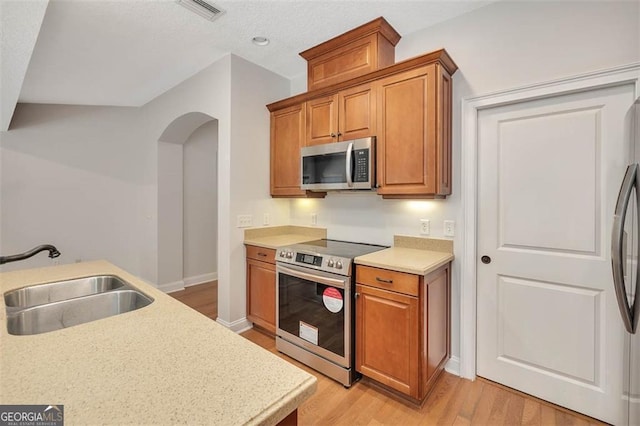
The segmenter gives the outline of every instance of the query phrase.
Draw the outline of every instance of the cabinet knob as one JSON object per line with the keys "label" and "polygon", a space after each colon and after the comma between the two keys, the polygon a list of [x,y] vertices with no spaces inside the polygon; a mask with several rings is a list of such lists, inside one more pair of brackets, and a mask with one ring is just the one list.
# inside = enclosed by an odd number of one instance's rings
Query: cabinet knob
{"label": "cabinet knob", "polygon": [[356,292],[354,295],[356,299],[360,296],[360,293]]}
{"label": "cabinet knob", "polygon": [[342,134],[343,133],[339,132],[337,134],[338,137],[342,136]]}
{"label": "cabinet knob", "polygon": [[485,255],[481,257],[481,262],[485,264],[490,264],[492,259],[488,256]]}
{"label": "cabinet knob", "polygon": [[333,139],[334,138],[336,137],[336,134],[332,132],[330,135]]}

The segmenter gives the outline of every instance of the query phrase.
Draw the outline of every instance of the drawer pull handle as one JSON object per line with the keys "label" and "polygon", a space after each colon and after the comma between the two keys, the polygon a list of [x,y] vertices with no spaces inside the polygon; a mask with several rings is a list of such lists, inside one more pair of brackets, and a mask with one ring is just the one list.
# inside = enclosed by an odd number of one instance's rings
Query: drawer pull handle
{"label": "drawer pull handle", "polygon": [[379,282],[390,284],[394,283],[392,279],[383,279],[379,277],[376,277],[376,280]]}
{"label": "drawer pull handle", "polygon": [[267,257],[267,254],[266,253],[258,252],[258,254],[257,252],[258,256]]}

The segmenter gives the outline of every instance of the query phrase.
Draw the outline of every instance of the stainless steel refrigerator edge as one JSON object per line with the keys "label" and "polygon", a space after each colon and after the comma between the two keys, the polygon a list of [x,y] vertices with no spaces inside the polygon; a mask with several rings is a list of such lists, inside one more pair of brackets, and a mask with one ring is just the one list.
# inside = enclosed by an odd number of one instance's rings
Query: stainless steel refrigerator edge
{"label": "stainless steel refrigerator edge", "polygon": [[621,398],[626,407],[625,424],[632,425],[640,425],[640,334],[637,329],[640,318],[640,302],[636,297],[640,267],[637,256],[640,251],[640,229],[638,225],[638,213],[640,209],[640,198],[638,194],[640,187],[640,98],[633,103],[625,118],[630,163],[627,168],[619,193],[613,222],[611,254],[613,275],[613,283],[621,316],[621,324],[626,330],[624,354],[625,358],[618,361],[624,364],[624,389]]}

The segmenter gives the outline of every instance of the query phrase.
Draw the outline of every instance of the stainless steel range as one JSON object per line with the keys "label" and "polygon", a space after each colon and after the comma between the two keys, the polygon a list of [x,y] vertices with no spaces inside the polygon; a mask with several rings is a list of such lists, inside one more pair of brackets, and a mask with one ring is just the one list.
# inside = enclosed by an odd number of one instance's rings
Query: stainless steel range
{"label": "stainless steel range", "polygon": [[354,357],[354,285],[355,277],[353,261],[355,257],[387,248],[383,246],[324,239],[308,242],[278,249],[276,255],[276,271],[277,275],[276,296],[276,349],[315,369],[348,387],[352,384],[355,378]]}

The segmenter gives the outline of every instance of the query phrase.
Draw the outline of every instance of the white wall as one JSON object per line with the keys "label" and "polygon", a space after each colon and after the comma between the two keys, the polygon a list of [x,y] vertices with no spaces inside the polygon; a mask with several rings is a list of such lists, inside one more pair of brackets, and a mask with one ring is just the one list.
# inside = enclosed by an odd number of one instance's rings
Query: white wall
{"label": "white wall", "polygon": [[158,249],[158,286],[164,290],[176,290],[184,288],[183,275],[183,225],[184,221],[183,210],[183,145],[159,141],[157,154],[158,162],[158,210],[157,214],[158,226],[157,233]]}
{"label": "white wall", "polygon": [[[290,85],[288,80],[237,57],[229,55],[140,108],[105,108],[51,105],[19,105],[14,130],[0,133],[0,195],[3,199],[0,220],[2,254],[20,252],[44,242],[56,243],[63,253],[60,263],[69,263],[76,260],[104,258],[153,283],[158,283],[158,207],[159,203],[158,182],[159,138],[174,120],[192,112],[203,113],[218,121],[218,244],[219,322],[236,329],[245,327],[245,267],[242,229],[236,227],[236,214],[252,214],[257,224],[262,225],[262,215],[269,212],[271,224],[284,224],[289,222],[289,200],[272,200],[269,195],[269,115],[266,104],[288,96]],[[3,265],[0,271],[49,264],[44,254],[25,262]]]}
{"label": "white wall", "polygon": [[0,131],[7,131],[17,103],[28,66],[48,5],[48,0],[32,0],[28,1],[4,0],[0,3],[0,28],[2,28],[2,36],[0,40],[0,58],[2,58],[2,72],[0,76]]}
{"label": "white wall", "polygon": [[[445,47],[460,69],[453,75],[453,195],[444,200],[421,201],[384,200],[372,194],[329,194],[325,200],[291,200],[291,219],[294,224],[310,225],[310,212],[317,212],[319,226],[327,226],[329,238],[391,244],[393,234],[419,235],[419,218],[431,219],[431,236],[443,237],[443,220],[450,219],[456,220],[455,253],[459,260],[463,242],[463,206],[460,189],[461,151],[461,99],[469,97],[640,61],[640,2],[532,2],[510,1],[495,3],[412,35],[404,35],[396,49],[396,60],[399,61]],[[452,352],[455,357],[459,354],[459,315],[460,263],[454,261],[452,273]],[[303,78],[294,79],[291,90],[300,89]]]}
{"label": "white wall", "polygon": [[[289,81],[275,74],[268,73],[260,67],[239,57],[231,56],[231,143],[226,151],[221,145],[219,152],[219,169],[220,189],[229,187],[229,191],[219,193],[219,211],[228,211],[229,215],[219,219],[219,240],[226,243],[225,247],[218,246],[220,251],[224,250],[229,255],[227,264],[219,265],[219,317],[220,322],[237,330],[248,324],[244,321],[246,306],[246,270],[243,229],[237,228],[237,214],[252,214],[254,225],[261,226],[264,213],[269,213],[271,225],[288,224],[289,204],[288,200],[271,199],[269,191],[270,114],[265,105],[279,99],[285,98],[290,88]],[[223,277],[228,277],[229,287],[220,286]]]}
{"label": "white wall", "polygon": [[215,279],[217,272],[217,166],[218,124],[215,119],[197,128],[183,146],[183,198],[184,202],[183,259],[183,275],[185,284],[198,283],[203,279]]}
{"label": "white wall", "polygon": [[197,112],[189,112],[175,119],[163,132],[157,147],[158,166],[157,171],[157,195],[158,199],[157,230],[158,245],[157,250],[158,275],[157,282],[159,288],[168,292],[182,290],[186,286],[203,283],[217,278],[217,164],[218,122],[210,116]]}
{"label": "white wall", "polygon": [[[28,105],[20,104],[16,110],[11,131],[1,133],[0,197],[2,201],[0,213],[1,242],[0,247],[2,255],[22,252],[42,243],[53,243],[62,252],[59,263],[72,263],[78,260],[106,259],[138,275],[141,269],[143,237],[139,232],[138,209],[145,182],[145,165],[148,154],[144,146],[136,142],[142,137],[138,124],[140,117],[137,108],[86,107],[49,105]],[[2,271],[49,265],[55,262],[42,253],[30,259],[1,266]]]}
{"label": "white wall", "polygon": [[[158,224],[157,214],[159,189],[157,183],[159,171],[157,167],[158,150],[161,145],[158,142],[162,135],[167,139],[165,129],[177,119],[186,115],[195,116],[194,111],[218,120],[218,141],[220,146],[230,145],[230,57],[227,56],[153,100],[141,108],[142,119],[139,125],[144,128],[146,136],[145,142],[151,163],[148,174],[149,184],[141,214],[149,219],[143,223],[146,246],[144,250],[146,256],[143,264],[146,269],[143,273],[152,277],[151,282],[164,284],[169,283],[168,278],[157,275],[159,268],[157,232]],[[169,140],[175,144],[183,141]],[[180,129],[180,133],[189,129]]]}
{"label": "white wall", "polygon": [[496,3],[420,32],[404,37],[397,46],[396,57],[402,59],[440,48],[445,47],[459,67],[455,82],[465,90],[464,96],[477,95],[573,75],[637,61],[640,56],[639,2],[633,1],[580,1],[552,2],[509,1]]}

